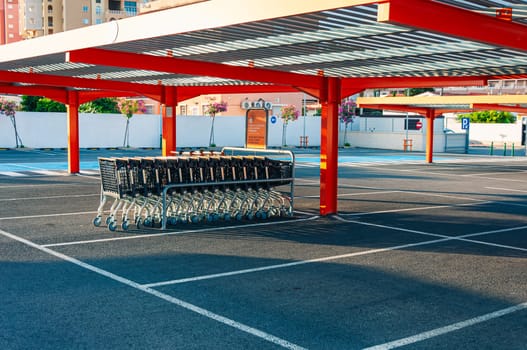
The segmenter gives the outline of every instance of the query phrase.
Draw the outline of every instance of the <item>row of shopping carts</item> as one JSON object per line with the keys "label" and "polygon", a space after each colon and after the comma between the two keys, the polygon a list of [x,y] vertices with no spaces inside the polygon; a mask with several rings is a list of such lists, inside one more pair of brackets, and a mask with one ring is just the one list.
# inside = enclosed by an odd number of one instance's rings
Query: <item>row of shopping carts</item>
{"label": "row of shopping carts", "polygon": [[93,222],[96,227],[102,225],[104,212],[108,212],[105,221],[111,231],[115,231],[120,223],[122,230],[127,230],[133,223],[137,227],[146,226],[150,227],[159,226],[164,229],[169,225],[176,225],[182,223],[192,223],[252,219],[264,219],[275,216],[293,215],[293,198],[294,156],[291,160],[275,159],[268,156],[246,155],[226,155],[224,151],[218,154],[180,155],[172,157],[149,157],[99,158],[99,162],[102,190],[98,213]]}

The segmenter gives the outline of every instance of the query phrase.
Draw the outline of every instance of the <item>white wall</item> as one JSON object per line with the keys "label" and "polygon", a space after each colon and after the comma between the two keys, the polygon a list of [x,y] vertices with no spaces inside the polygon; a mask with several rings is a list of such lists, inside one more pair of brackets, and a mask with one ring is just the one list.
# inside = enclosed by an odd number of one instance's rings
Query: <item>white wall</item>
{"label": "white wall", "polygon": [[[404,118],[356,118],[355,122],[348,126],[347,139],[351,146],[358,147],[403,150],[403,141],[407,136],[413,140],[413,151],[425,151],[427,121],[422,117],[423,126],[421,130],[410,130],[407,135],[404,126]],[[16,118],[19,134],[25,146],[31,148],[60,148],[67,147],[67,119],[65,113],[48,113],[18,112]],[[121,114],[80,114],[80,147],[122,147],[126,120]],[[204,116],[178,116],[177,121],[176,147],[207,147],[209,142],[211,118]],[[159,115],[136,115],[130,121],[130,147],[160,147],[161,123]],[[225,117],[217,116],[215,122],[215,142],[217,146],[243,146],[245,138],[245,117]],[[471,140],[478,139],[521,143],[521,122],[514,124],[472,124],[470,134]],[[287,124],[287,145],[296,146],[300,144],[300,136],[305,135],[309,137],[309,146],[320,146],[320,117],[301,117],[296,121]],[[12,148],[16,145],[12,126],[8,117],[0,116],[0,147]],[[269,146],[281,146],[283,122],[277,117],[275,123],[269,122]],[[438,117],[435,122],[434,152],[444,152],[445,143],[443,119]],[[445,126],[458,132],[456,123],[448,119]],[[344,124],[340,124],[339,145],[343,145]]]}
{"label": "white wall", "polygon": [[[17,129],[25,147],[34,148],[60,148],[67,147],[67,120],[66,113],[50,113],[18,112],[16,115]],[[123,143],[126,120],[121,114],[88,114],[80,113],[79,118],[79,140],[81,148],[96,147],[121,147]],[[207,116],[177,116],[176,143],[178,147],[199,147],[208,146],[212,119]],[[135,115],[130,121],[129,132],[130,147],[160,147],[161,124],[160,115]],[[215,120],[215,142],[217,146],[243,146],[245,142],[245,117],[224,117],[218,116]],[[309,145],[320,146],[320,117],[300,117],[297,121],[289,123],[286,134],[288,145],[299,145],[299,138],[304,132],[309,138]],[[0,116],[0,147],[12,148],[16,146],[13,128],[8,117]],[[280,118],[276,118],[276,123],[269,122],[269,146],[281,146],[283,124]]]}
{"label": "white wall", "polygon": [[[517,122],[513,124],[498,124],[476,123],[470,123],[469,134],[469,139],[472,144],[490,144],[491,142],[498,143],[514,143],[520,146],[522,138],[522,122],[521,118],[518,118]],[[461,124],[455,116],[450,116],[445,119],[445,127],[456,132],[466,132],[461,129]]]}
{"label": "white wall", "polygon": [[[60,148],[67,147],[67,120],[66,113],[51,113],[17,112],[16,119],[18,133],[25,147],[34,148]],[[126,120],[122,115],[114,114],[79,114],[79,140],[81,148],[94,147],[121,147],[123,143]],[[159,147],[160,141],[160,117],[156,115],[137,115],[130,119],[130,130],[129,139],[131,147]],[[0,147],[15,147],[16,143],[12,125],[8,117],[0,116]]]}

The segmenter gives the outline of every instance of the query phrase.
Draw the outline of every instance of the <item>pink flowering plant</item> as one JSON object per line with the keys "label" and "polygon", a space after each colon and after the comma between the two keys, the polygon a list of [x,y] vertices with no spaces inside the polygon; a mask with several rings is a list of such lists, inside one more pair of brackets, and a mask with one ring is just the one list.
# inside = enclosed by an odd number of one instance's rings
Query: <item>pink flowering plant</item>
{"label": "pink flowering plant", "polygon": [[224,101],[220,101],[222,102],[217,102],[211,103],[208,107],[206,111],[206,113],[212,117],[213,117],[218,113],[227,111],[227,103]]}
{"label": "pink flowering plant", "polygon": [[214,123],[216,114],[219,113],[227,111],[227,102],[223,101],[219,101],[221,102],[211,102],[205,112],[207,114],[212,118],[210,133],[209,140],[209,147],[214,147],[216,146],[214,138]]}
{"label": "pink flowering plant", "polygon": [[281,119],[283,120],[284,124],[288,124],[290,120],[291,121],[296,121],[298,118],[300,113],[298,109],[293,105],[289,105],[283,106],[281,108]]}
{"label": "pink flowering plant", "polygon": [[118,108],[121,113],[128,119],[130,119],[133,115],[134,114],[139,112],[141,113],[145,113],[146,109],[145,104],[143,100],[137,100],[121,99],[119,100],[118,101]]}
{"label": "pink flowering plant", "polygon": [[281,107],[281,116],[280,116],[283,122],[282,139],[282,144],[283,146],[287,146],[287,136],[286,138],[287,130],[287,126],[290,121],[296,121],[298,118],[300,114],[299,110],[293,105],[291,103],[290,105],[286,105]]}
{"label": "pink flowering plant", "polygon": [[352,100],[345,100],[340,104],[338,112],[340,121],[344,124],[345,129],[344,130],[344,145],[347,146],[351,145],[347,141],[347,130],[349,124],[353,123],[355,117],[356,109],[356,103]]}
{"label": "pink flowering plant", "polygon": [[16,148],[22,147],[23,148],[24,146],[20,137],[17,130],[16,121],[15,117],[18,107],[17,103],[13,101],[9,101],[5,99],[0,99],[0,115],[4,115],[8,117],[9,117],[14,129],[15,134]]}
{"label": "pink flowering plant", "polygon": [[123,143],[123,147],[130,147],[129,142],[129,123],[134,114],[139,113],[146,113],[146,108],[145,104],[143,100],[123,99],[119,99],[117,105],[119,110],[126,118],[126,126]]}

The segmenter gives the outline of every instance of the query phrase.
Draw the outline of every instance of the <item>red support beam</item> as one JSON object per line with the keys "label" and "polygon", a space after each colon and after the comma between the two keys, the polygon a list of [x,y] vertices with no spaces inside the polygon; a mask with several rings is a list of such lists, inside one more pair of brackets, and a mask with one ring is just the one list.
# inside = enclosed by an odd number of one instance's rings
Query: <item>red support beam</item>
{"label": "red support beam", "polygon": [[256,93],[298,92],[299,90],[293,87],[278,85],[221,85],[219,86],[178,86],[177,94],[178,102],[180,102],[197,96],[211,94],[233,94]]}
{"label": "red support beam", "polygon": [[396,77],[362,78],[342,78],[342,97],[345,98],[366,89],[385,88],[429,88],[438,87],[469,86],[484,86],[488,84],[488,78],[486,77],[471,76],[455,77]]}
{"label": "red support beam", "polygon": [[338,129],[339,125],[338,112],[338,107],[341,100],[340,91],[340,79],[336,78],[325,78],[325,83],[322,89],[322,97],[321,101],[322,106],[321,129],[320,171],[320,214],[324,216],[337,213],[338,162]]}
{"label": "red support beam", "polygon": [[433,108],[429,108],[428,110],[427,108],[426,119],[427,123],[426,136],[426,163],[432,163],[433,161],[433,152],[434,134],[434,130],[435,112]]}
{"label": "red support beam", "polygon": [[77,91],[68,91],[67,110],[67,119],[68,141],[68,172],[71,174],[75,174],[80,172],[80,159],[79,136],[79,115],[78,111],[79,103],[79,97]]}
{"label": "red support beam", "polygon": [[44,86],[35,86],[37,85],[27,86],[7,84],[5,85],[0,85],[0,93],[11,94],[23,95],[36,96],[44,96],[53,100],[59,102],[66,104],[67,102],[67,90],[64,88]]}
{"label": "red support beam", "polygon": [[71,51],[66,54],[66,61],[71,62],[110,66],[114,66],[165,72],[179,74],[184,74],[215,77],[262,82],[292,86],[299,86],[311,88],[318,88],[322,81],[322,77],[260,68],[254,68],[229,65],[211,62],[198,61],[172,57],[164,57],[126,52],[90,48]]}
{"label": "red support beam", "polygon": [[79,104],[81,104],[92,101],[96,99],[102,98],[119,97],[133,97],[139,95],[133,92],[113,91],[103,91],[99,90],[89,91],[84,91],[80,90],[79,93]]}
{"label": "red support beam", "polygon": [[505,47],[523,51],[527,51],[527,26],[513,21],[504,21],[492,16],[430,0],[389,0],[389,2],[378,4],[378,21],[411,27],[453,36],[460,38],[484,43],[501,47]]}
{"label": "red support beam", "polygon": [[[375,104],[362,104],[358,107],[362,108],[375,109],[391,111],[411,112],[421,114],[419,115],[425,116],[429,108],[425,107],[419,107],[404,105]],[[434,108],[434,115],[437,116],[441,115],[445,113],[464,112],[471,112],[471,109],[466,109],[444,108]]]}
{"label": "red support beam", "polygon": [[96,89],[110,91],[133,92],[139,95],[147,94],[154,95],[161,95],[162,88],[160,85],[144,84],[117,81],[100,79],[90,79],[37,73],[26,73],[6,71],[0,71],[0,82],[12,82],[33,84],[37,84],[45,86],[49,86],[75,88],[83,88]]}

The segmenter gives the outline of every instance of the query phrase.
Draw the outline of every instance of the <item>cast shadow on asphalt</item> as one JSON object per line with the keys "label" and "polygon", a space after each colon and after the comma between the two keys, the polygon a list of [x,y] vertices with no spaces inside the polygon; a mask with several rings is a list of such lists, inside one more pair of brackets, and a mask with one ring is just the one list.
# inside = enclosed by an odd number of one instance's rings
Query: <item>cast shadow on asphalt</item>
{"label": "cast shadow on asphalt", "polygon": [[[517,301],[495,296],[494,287],[521,278],[520,271],[513,271],[506,275],[492,275],[493,285],[478,285],[478,280],[490,272],[472,256],[463,254],[450,243],[443,250],[452,252],[454,248],[459,259],[438,259],[437,250],[426,251],[419,257],[404,251],[337,262],[318,262],[280,269],[160,287],[155,288],[161,292],[309,348],[357,349],[383,343],[469,319],[515,305]],[[0,342],[3,348],[31,348],[40,343],[43,348],[100,347],[123,348],[133,344],[134,348],[162,348],[168,346],[186,348],[230,348],[238,333],[166,302],[148,296],[67,263],[54,260],[35,262],[22,261],[14,262],[2,259],[2,280],[17,282],[0,284],[4,307],[0,317],[3,335]],[[212,254],[159,253],[142,255],[137,251],[129,257],[83,258],[90,264],[139,283],[148,283],[209,273],[216,273],[243,266],[247,268],[292,262],[288,260]],[[520,349],[527,343],[527,335],[522,328],[522,314],[518,312],[501,318],[483,333],[479,325],[418,343],[433,348],[497,348]],[[255,337],[240,342],[248,349],[260,343]],[[524,290],[516,298],[526,300]],[[454,277],[449,277],[452,271],[457,271]],[[61,250],[68,255],[70,248]]]}

